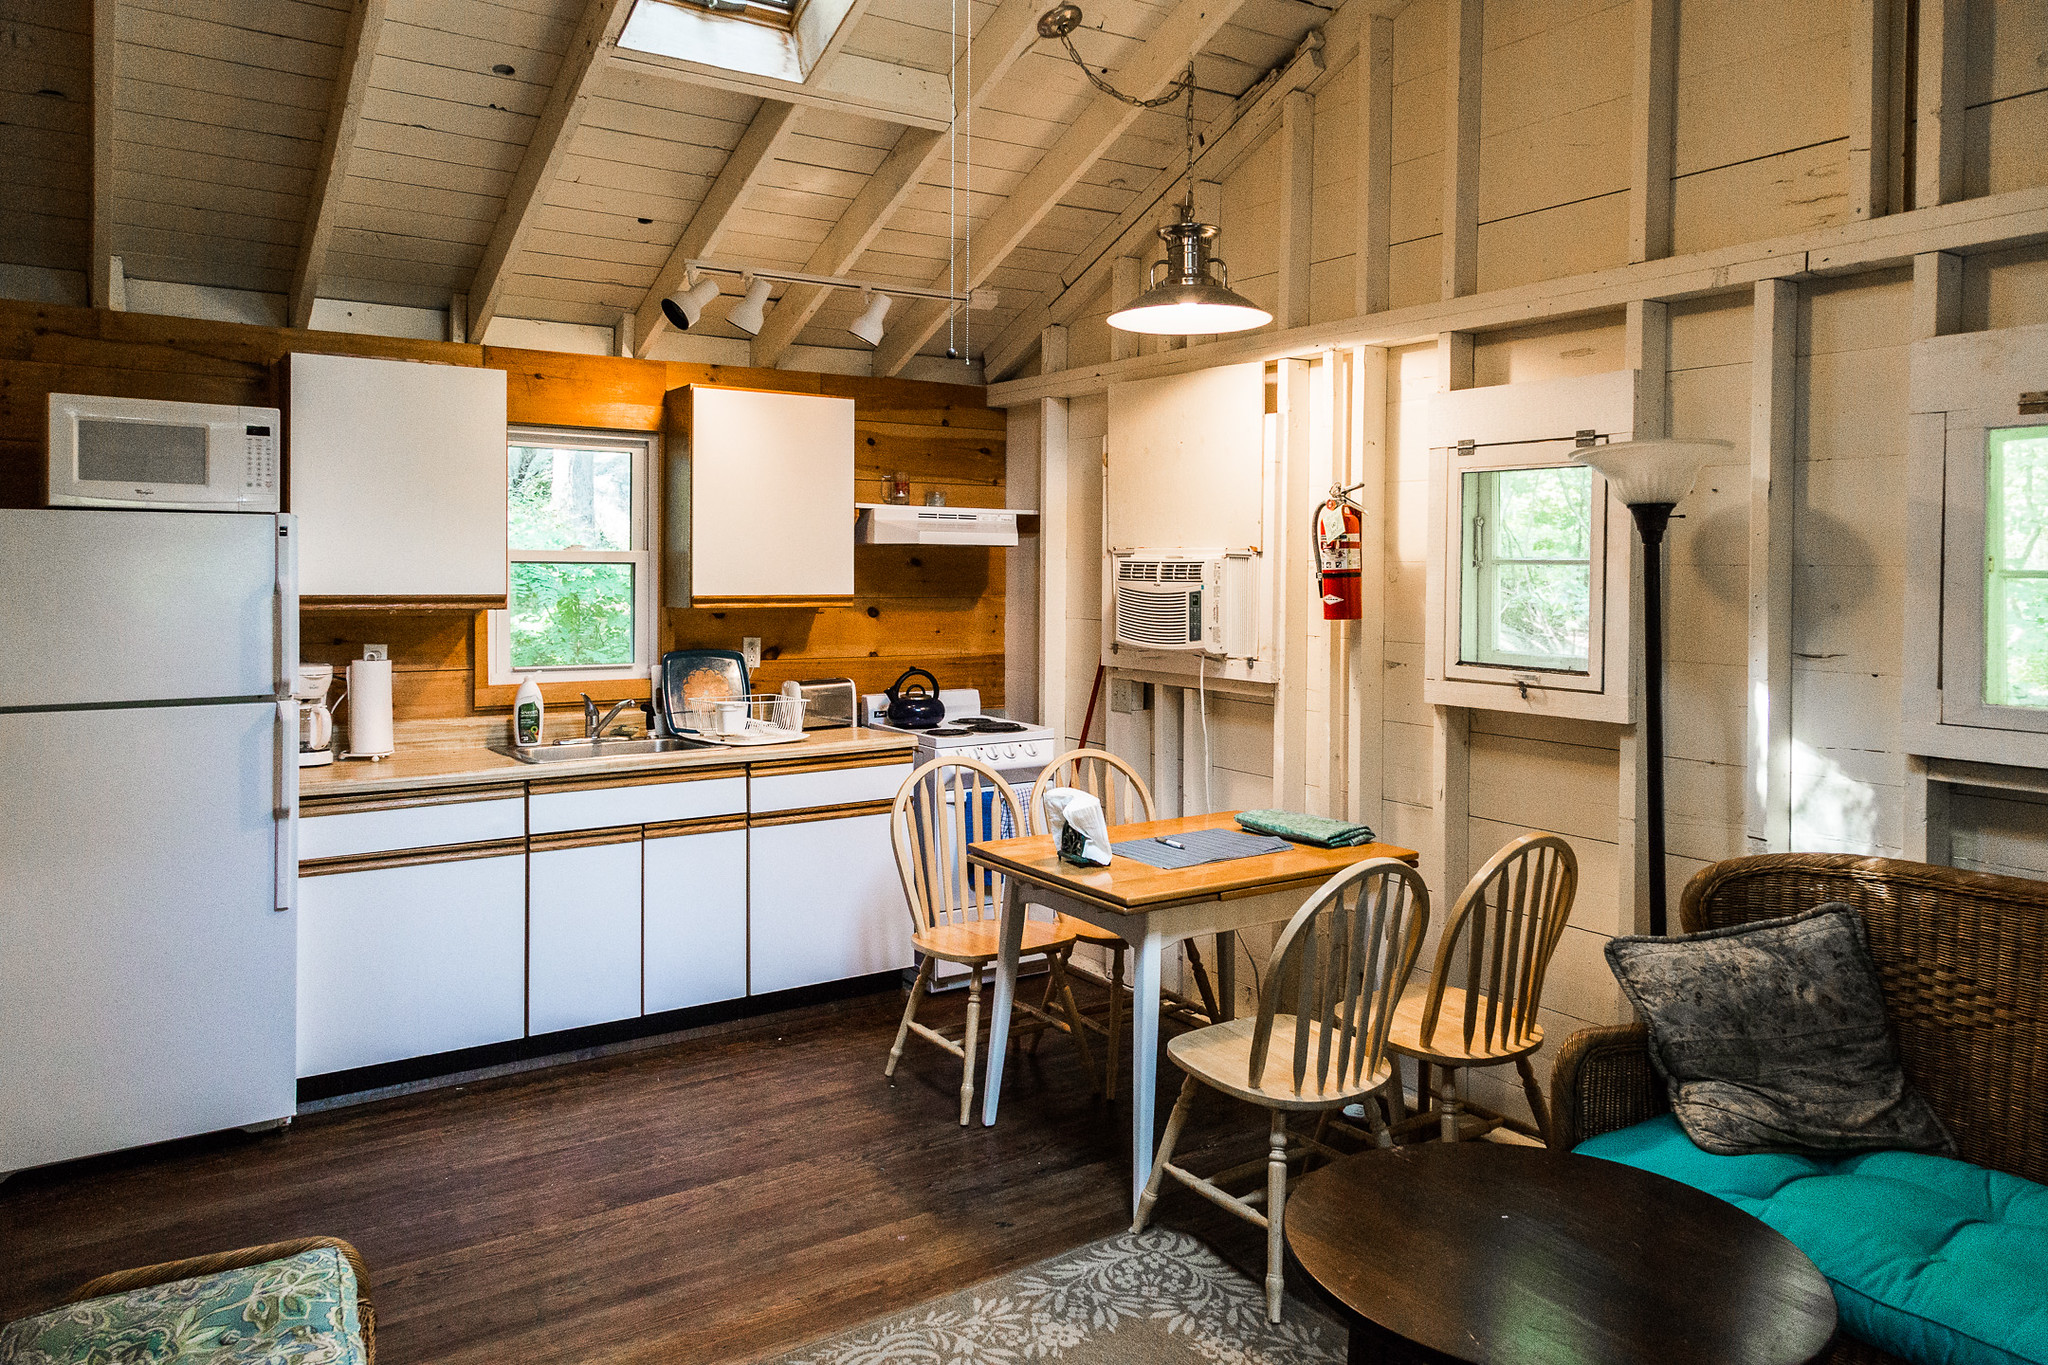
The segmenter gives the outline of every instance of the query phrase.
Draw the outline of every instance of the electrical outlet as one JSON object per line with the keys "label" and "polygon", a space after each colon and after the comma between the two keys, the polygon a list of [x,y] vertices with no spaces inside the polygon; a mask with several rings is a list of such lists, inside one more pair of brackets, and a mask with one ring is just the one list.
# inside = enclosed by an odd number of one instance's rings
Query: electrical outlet
{"label": "electrical outlet", "polygon": [[746,667],[751,671],[759,668],[761,663],[762,642],[760,637],[743,637],[742,654]]}
{"label": "electrical outlet", "polygon": [[389,656],[388,645],[380,643],[364,645],[363,659],[367,661],[388,660]]}

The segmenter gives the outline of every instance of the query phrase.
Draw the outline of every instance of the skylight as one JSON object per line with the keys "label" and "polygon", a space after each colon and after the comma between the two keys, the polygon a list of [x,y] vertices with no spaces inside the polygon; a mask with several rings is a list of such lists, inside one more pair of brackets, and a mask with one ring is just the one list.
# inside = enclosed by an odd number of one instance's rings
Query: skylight
{"label": "skylight", "polygon": [[639,0],[616,43],[620,49],[796,84],[803,83],[852,7],[852,0]]}

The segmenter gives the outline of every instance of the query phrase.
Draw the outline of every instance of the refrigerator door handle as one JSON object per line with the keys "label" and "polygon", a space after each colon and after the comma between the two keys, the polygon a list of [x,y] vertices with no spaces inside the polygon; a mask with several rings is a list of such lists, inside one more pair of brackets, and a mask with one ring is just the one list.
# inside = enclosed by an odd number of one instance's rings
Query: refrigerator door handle
{"label": "refrigerator door handle", "polygon": [[[276,518],[277,531],[276,548],[276,658],[277,696],[292,697],[296,685],[299,660],[299,614],[295,515],[279,514]],[[292,746],[296,748],[295,732]]]}
{"label": "refrigerator door handle", "polygon": [[299,773],[297,762],[298,702],[286,697],[277,702],[277,721],[275,815],[275,911],[287,912],[295,907],[297,884],[297,807]]}

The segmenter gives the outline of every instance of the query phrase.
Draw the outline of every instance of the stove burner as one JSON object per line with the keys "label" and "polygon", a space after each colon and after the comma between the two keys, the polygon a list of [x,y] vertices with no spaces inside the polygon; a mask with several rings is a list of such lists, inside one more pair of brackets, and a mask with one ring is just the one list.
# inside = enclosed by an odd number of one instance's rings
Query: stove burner
{"label": "stove burner", "polygon": [[976,716],[959,718],[953,723],[971,732],[989,734],[1003,734],[1021,732],[1029,728],[1022,723],[989,717]]}
{"label": "stove burner", "polygon": [[952,727],[938,727],[923,731],[923,733],[934,737],[944,737],[948,738],[966,736],[972,732],[967,729]]}

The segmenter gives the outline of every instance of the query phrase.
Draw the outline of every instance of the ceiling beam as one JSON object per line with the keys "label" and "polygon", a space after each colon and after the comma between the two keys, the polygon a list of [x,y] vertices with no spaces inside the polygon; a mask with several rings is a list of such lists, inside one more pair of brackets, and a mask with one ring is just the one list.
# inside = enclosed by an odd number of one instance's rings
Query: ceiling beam
{"label": "ceiling beam", "polygon": [[519,254],[533,218],[566,158],[602,67],[599,59],[615,39],[634,0],[589,0],[562,60],[556,78],[469,288],[470,313],[468,336],[480,342],[498,307],[511,266]]}
{"label": "ceiling beam", "polygon": [[315,172],[289,295],[287,325],[303,329],[309,325],[336,222],[385,14],[386,0],[357,0],[347,23],[320,154]]}
{"label": "ceiling beam", "polygon": [[[1184,168],[1177,166],[1167,168],[1074,258],[1080,268],[1068,267],[1065,286],[1052,298],[1024,310],[984,351],[984,372],[990,383],[1009,375],[1037,349],[1044,326],[1071,324],[1113,279],[1116,260],[1127,255],[1147,259],[1156,246],[1156,211],[1179,184]],[[1220,180],[1276,126],[1291,92],[1317,89],[1330,72],[1341,70],[1356,50],[1360,37],[1360,23],[1346,20],[1356,5],[1339,12],[1320,33],[1311,31],[1289,61],[1240,97],[1231,110],[1210,123],[1194,167],[1197,179]]]}
{"label": "ceiling beam", "polygon": [[634,353],[644,358],[658,337],[671,328],[661,308],[662,301],[684,283],[688,261],[712,256],[737,204],[762,170],[773,164],[794,125],[797,105],[765,99],[692,217],[634,314]]}
{"label": "ceiling beam", "polygon": [[[945,140],[938,132],[908,129],[804,266],[804,273],[835,276],[848,273],[939,158]],[[976,34],[971,54],[972,84],[957,91],[959,113],[966,114],[978,106],[1036,41],[1036,22],[1042,0],[1005,0]],[[752,345],[751,363],[757,367],[774,367],[830,295],[828,288],[798,285],[785,292]]]}
{"label": "ceiling beam", "polygon": [[113,149],[117,94],[119,45],[115,0],[92,0],[91,66],[92,70],[90,234],[88,276],[92,306],[102,308],[113,307]]}
{"label": "ceiling beam", "polygon": [[[1144,111],[1104,94],[1097,94],[976,234],[975,262],[964,285],[967,292],[980,287]],[[1139,99],[1152,99],[1164,91],[1240,9],[1246,0],[1182,0],[1114,78],[1119,88]],[[917,304],[876,350],[874,373],[877,378],[896,375],[944,323],[954,305],[940,301]]]}
{"label": "ceiling beam", "polygon": [[802,84],[649,53],[620,51],[609,58],[610,65],[642,74],[679,82],[861,116],[909,127],[939,130],[949,126],[946,76],[853,53],[837,52]]}

